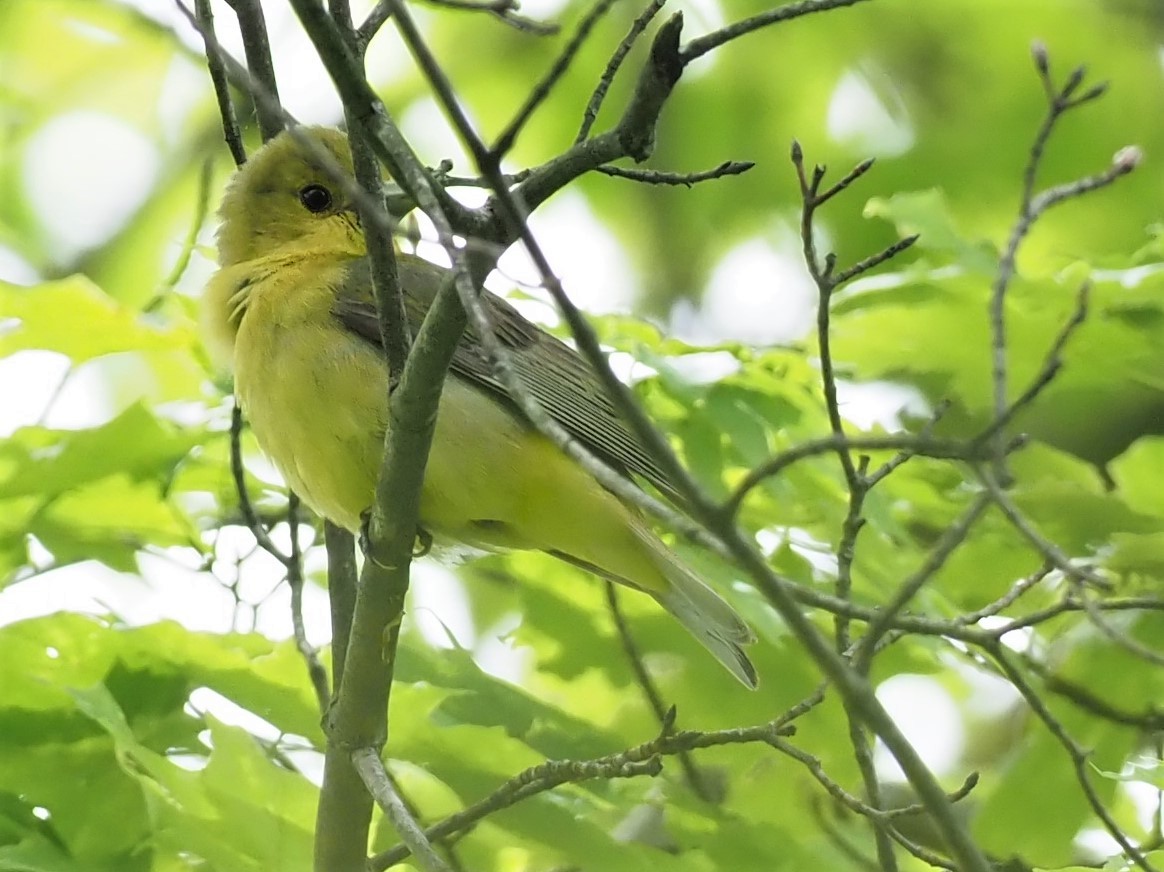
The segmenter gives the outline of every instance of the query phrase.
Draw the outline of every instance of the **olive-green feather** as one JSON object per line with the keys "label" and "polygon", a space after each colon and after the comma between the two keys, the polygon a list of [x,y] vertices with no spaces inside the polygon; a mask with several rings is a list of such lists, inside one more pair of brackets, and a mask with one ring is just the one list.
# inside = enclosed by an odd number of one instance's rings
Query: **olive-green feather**
{"label": "olive-green feather", "polygon": [[[514,371],[530,394],[551,417],[586,448],[623,473],[638,474],[674,498],[674,487],[622,419],[590,365],[579,353],[528,320],[501,298],[485,290],[481,298],[499,341],[509,350]],[[375,304],[371,297],[370,265],[366,257],[351,261],[332,310],[345,327],[379,348],[380,336]],[[396,264],[411,331],[415,334],[449,271],[416,257],[400,256]],[[451,363],[452,372],[500,397],[517,409],[509,390],[495,374],[494,366],[472,325],[465,330]]]}

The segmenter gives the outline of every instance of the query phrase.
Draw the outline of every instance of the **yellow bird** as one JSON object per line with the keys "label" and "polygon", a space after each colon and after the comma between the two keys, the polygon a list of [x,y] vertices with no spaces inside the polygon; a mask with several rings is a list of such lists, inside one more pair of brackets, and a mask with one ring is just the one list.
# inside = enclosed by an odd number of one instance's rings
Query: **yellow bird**
{"label": "yellow bird", "polygon": [[[319,514],[354,532],[373,501],[387,423],[388,373],[380,341],[364,239],[354,206],[308,151],[286,132],[266,144],[231,180],[220,209],[219,268],[206,289],[204,319],[209,338],[232,358],[238,399],[259,443],[294,490]],[[544,551],[610,580],[648,593],[676,618],[734,675],[751,689],[757,685],[755,669],[740,647],[755,640],[749,626],[653,534],[637,511],[620,500],[529,424],[498,379],[472,328],[461,338],[443,389],[421,497],[420,523],[439,542],[453,541],[484,550],[530,549]],[[549,414],[587,448],[627,476],[638,475],[667,492],[669,483],[617,414],[588,363],[572,349],[525,319],[500,298],[487,292],[481,295],[500,341],[510,350],[520,380]],[[399,253],[398,268],[411,329],[415,332],[448,271],[419,258]],[[350,172],[352,164],[345,135],[330,128],[303,130]]]}

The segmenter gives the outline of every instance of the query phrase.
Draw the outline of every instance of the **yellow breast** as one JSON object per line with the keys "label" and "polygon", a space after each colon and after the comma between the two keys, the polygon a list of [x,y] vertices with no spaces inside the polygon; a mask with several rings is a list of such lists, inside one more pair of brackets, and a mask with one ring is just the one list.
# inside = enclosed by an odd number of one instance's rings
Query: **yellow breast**
{"label": "yellow breast", "polygon": [[380,357],[372,346],[343,330],[330,312],[336,286],[343,274],[343,259],[318,257],[287,263],[271,263],[250,286],[246,307],[234,344],[236,388],[245,415],[259,442],[289,484],[317,512],[350,529],[358,529],[360,513],[370,505],[381,458],[387,406],[387,377]]}

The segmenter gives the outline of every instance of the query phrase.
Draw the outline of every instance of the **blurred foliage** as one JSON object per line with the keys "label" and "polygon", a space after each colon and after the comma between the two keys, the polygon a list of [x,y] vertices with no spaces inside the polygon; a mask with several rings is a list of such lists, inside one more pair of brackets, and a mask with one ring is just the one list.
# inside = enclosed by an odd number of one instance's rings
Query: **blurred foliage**
{"label": "blurred foliage", "polygon": [[[273,573],[240,527],[227,460],[227,389],[196,339],[195,297],[212,266],[211,211],[230,168],[196,40],[166,2],[6,0],[0,9],[0,279],[0,382],[6,399],[0,477],[0,871],[308,870],[321,731],[313,695],[295,645],[253,632],[210,632],[65,602],[13,621],[5,602],[61,602],[55,591],[71,577],[99,604],[111,569],[143,591],[195,574],[220,580],[241,612],[261,607],[238,580]],[[1121,145],[1139,143],[1150,159],[1131,179],[1050,213],[1024,249],[1008,305],[1012,390],[1035,378],[1084,281],[1091,283],[1091,315],[1066,349],[1063,372],[1014,425],[1040,440],[1014,457],[1014,499],[1040,531],[1071,556],[1087,557],[1116,580],[1115,595],[1159,595],[1164,563],[1164,249],[1161,241],[1164,13],[1154,0],[881,0],[752,34],[690,68],[665,111],[651,168],[702,171],[727,159],[757,161],[749,174],[687,188],[650,187],[596,175],[574,186],[625,254],[642,309],[662,322],[678,299],[699,302],[724,256],[752,238],[778,251],[799,223],[797,185],[786,155],[792,137],[836,175],[871,154],[879,165],[822,215],[821,234],[845,265],[910,232],[923,235],[910,255],[837,297],[834,340],[846,381],[907,384],[927,402],[953,401],[941,427],[967,434],[990,418],[987,295],[1020,193],[1022,167],[1045,104],[1028,52],[1034,36],[1048,44],[1058,76],[1080,62],[1112,86],[1106,98],[1069,117],[1050,146],[1041,182],[1055,183],[1103,168]],[[545,757],[593,758],[645,741],[659,729],[618,642],[600,587],[584,574],[538,554],[484,557],[459,569],[472,633],[437,635],[406,622],[393,700],[390,766],[426,821],[453,812]],[[873,848],[866,825],[833,805],[801,765],[762,746],[734,745],[698,753],[696,762],[727,787],[721,806],[699,799],[670,759],[662,777],[567,785],[495,814],[457,844],[466,870],[845,870]],[[875,681],[922,675],[962,724],[940,774],[952,789],[974,767],[983,780],[962,808],[987,851],[1043,869],[1094,868],[1110,853],[1063,749],[974,654],[930,636],[904,637],[874,661]],[[812,338],[786,348],[687,344],[635,318],[596,318],[605,342],[651,367],[635,387],[708,491],[722,498],[750,467],[827,429]],[[748,695],[646,598],[621,598],[648,667],[683,728],[714,729],[764,722],[807,696],[820,677],[763,597],[713,556],[675,545],[756,627],[762,691]],[[869,494],[854,575],[857,602],[884,602],[975,496],[962,468],[915,458]],[[830,590],[848,493],[833,456],[796,463],[749,496],[740,515],[781,573],[803,585]],[[566,38],[536,38],[479,15],[427,9],[422,19],[449,74],[487,135],[499,131]],[[1073,613],[1037,627],[1017,645],[1046,672],[1116,709],[1137,713],[1164,695],[1164,674]],[[1145,797],[1161,786],[1158,743],[1061,695],[1047,695],[1050,710],[1092,755],[1092,777],[1115,819],[1135,841],[1151,841]],[[999,512],[988,512],[912,607],[946,619],[987,605],[1043,562]],[[601,66],[640,8],[617,4],[519,141],[513,160],[535,165],[569,145]],[[862,792],[841,707],[831,698],[800,720],[795,741],[853,794]],[[389,56],[376,83],[409,132],[445,144],[417,74]],[[684,3],[687,37],[759,10],[754,0]],[[248,439],[249,485],[265,518],[281,518],[280,488]],[[1159,617],[1132,611],[1108,617],[1116,631],[1151,647],[1163,637]],[[279,73],[297,66],[291,25],[269,4]],[[750,295],[764,298],[774,321],[788,308],[776,279],[757,272]],[[1013,614],[1053,605],[1064,590],[1049,583],[1030,591]],[[617,80],[598,126],[615,119],[632,77]],[[309,120],[336,120],[335,103],[303,101]],[[487,668],[502,634],[509,681]],[[570,30],[586,7],[573,1],[554,13]],[[376,849],[395,843],[389,824],[378,822]],[[927,718],[924,697],[906,715]]]}

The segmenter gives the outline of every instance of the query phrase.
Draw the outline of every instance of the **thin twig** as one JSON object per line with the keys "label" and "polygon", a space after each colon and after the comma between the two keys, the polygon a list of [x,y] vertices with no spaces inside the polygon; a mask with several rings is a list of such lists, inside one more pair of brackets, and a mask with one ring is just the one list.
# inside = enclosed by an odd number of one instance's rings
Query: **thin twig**
{"label": "thin twig", "polygon": [[1040,677],[1047,690],[1068,700],[1084,711],[1113,723],[1129,726],[1148,733],[1164,731],[1164,713],[1154,705],[1140,712],[1129,711],[1116,706],[1099,697],[1090,689],[1057,675],[1041,661],[1030,655],[1023,655],[1023,661],[1025,666]]}
{"label": "thin twig", "polygon": [[[418,807],[403,789],[398,779],[385,764],[384,773],[409,814],[419,825],[424,826],[423,815]],[[447,863],[453,868],[453,872],[465,872],[463,865],[456,851],[456,843],[472,830],[466,830],[456,836],[443,840],[441,848]]]}
{"label": "thin twig", "polygon": [[[765,724],[710,732],[690,731],[666,732],[649,741],[618,753],[588,760],[552,760],[533,766],[514,776],[490,794],[476,803],[426,829],[425,834],[431,843],[472,826],[499,810],[564,784],[601,778],[626,778],[647,775],[653,777],[662,771],[662,757],[676,755],[681,751],[725,745],[759,742],[770,744],[788,730],[786,723],[780,719]],[[399,845],[370,859],[370,870],[383,870],[405,859],[410,853],[406,845]]]}
{"label": "thin twig", "polygon": [[[990,320],[994,419],[1003,419],[1008,413],[1008,337],[1005,302],[1011,281],[1016,273],[1018,252],[1028,234],[1044,213],[1055,205],[1109,185],[1135,169],[1141,158],[1138,148],[1126,148],[1117,153],[1110,166],[1103,172],[1050,188],[1039,194],[1035,193],[1037,175],[1049,140],[1061,118],[1071,110],[1103,95],[1106,86],[1092,88],[1079,98],[1072,99],[1084,76],[1084,68],[1076,68],[1061,88],[1056,87],[1051,77],[1049,57],[1045,46],[1037,41],[1032,47],[1032,57],[1048,101],[1048,108],[1030,149],[1024,171],[1018,216],[1011,230],[992,285],[989,309]],[[995,433],[992,442],[995,449],[994,472],[1000,483],[1008,484],[1001,426]]]}
{"label": "thin twig", "polygon": [[[868,819],[874,826],[876,832],[884,834],[884,838],[895,841],[916,857],[937,868],[956,870],[955,866],[944,857],[907,838],[894,824],[897,819],[922,813],[926,810],[924,804],[917,803],[893,809],[884,809],[855,797],[827,775],[821,762],[818,758],[781,739],[771,742],[776,749],[802,764],[831,797],[844,807]],[[978,773],[971,773],[957,790],[947,796],[947,800],[953,804],[967,797],[978,784],[979,778]],[[898,868],[890,845],[884,849],[879,845],[877,869],[883,872]]]}
{"label": "thin twig", "polygon": [[1147,647],[1111,625],[1086,590],[1081,590],[1078,595],[1090,622],[1101,634],[1115,645],[1132,655],[1154,666],[1164,666],[1164,654]]}
{"label": "thin twig", "polygon": [[978,495],[956,521],[948,527],[928,554],[923,564],[901,584],[888,602],[879,608],[877,618],[869,624],[853,658],[858,669],[867,668],[878,641],[890,629],[894,616],[900,612],[925,584],[929,582],[944,565],[957,548],[966,541],[970,531],[991,503],[991,495],[983,493]]}
{"label": "thin twig", "polygon": [[384,0],[380,0],[377,4],[368,14],[365,20],[357,29],[357,38],[361,53],[366,50],[369,43],[391,16],[391,5]]}
{"label": "thin twig", "polygon": [[489,161],[498,162],[509,152],[521,130],[537,108],[541,105],[564,74],[599,20],[608,12],[616,0],[598,0],[583,18],[574,34],[545,75],[534,87],[514,117],[498,137],[489,151]]}
{"label": "thin twig", "polygon": [[277,560],[286,569],[290,569],[290,557],[281,550],[270,538],[267,530],[258,516],[250,499],[242,457],[241,440],[243,425],[242,410],[236,399],[232,407],[230,438],[231,469],[239,501],[239,507],[246,524],[259,546]]}
{"label": "thin twig", "polygon": [[[894,457],[884,463],[866,478],[870,490],[912,458],[919,456],[920,452],[915,451],[908,448],[902,448]],[[948,409],[949,404],[945,402],[939,402],[934,409],[926,423],[921,427],[917,435],[919,440],[923,442],[932,438],[933,431]]]}
{"label": "thin twig", "polygon": [[[872,168],[872,160],[862,161],[832,186],[821,192],[826,168],[816,165],[810,175],[806,172],[800,145],[794,141],[791,154],[802,194],[801,232],[804,257],[808,270],[818,289],[817,332],[822,392],[839,459],[849,490],[848,506],[837,548],[836,599],[850,601],[857,538],[865,523],[863,512],[865,498],[875,483],[868,476],[869,458],[863,455],[855,462],[844,441],[845,433],[839,406],[831,348],[831,304],[833,292],[839,285],[889,259],[913,243],[913,239],[906,239],[857,264],[843,275],[834,275],[836,257],[827,254],[822,265],[816,253],[814,219],[816,209],[847,188]],[[850,741],[870,805],[877,810],[881,807],[880,784],[873,762],[872,751],[861,709],[846,698],[844,704]],[[887,872],[895,872],[898,867],[891,840],[893,835],[883,821],[871,816],[880,866]],[[834,618],[834,642],[837,653],[843,654],[850,649],[850,625],[848,616],[837,614]],[[859,673],[865,673],[877,648],[877,639],[872,639],[867,650],[868,658],[853,658],[853,668]]]}
{"label": "thin twig", "polygon": [[[675,706],[665,706],[657,687],[647,670],[640,651],[621,610],[617,589],[613,583],[605,582],[605,589],[608,606],[622,645],[640,687],[664,733],[668,733],[673,729],[676,718]],[[714,802],[714,798],[710,792],[700,771],[688,751],[681,751],[677,755],[686,780],[694,793],[706,802]]]}
{"label": "thin twig", "polygon": [[328,676],[320,660],[317,649],[309,642],[303,617],[303,592],[304,584],[302,551],[299,540],[299,497],[293,492],[288,492],[287,517],[291,546],[287,568],[286,580],[291,592],[291,610],[293,633],[297,648],[307,667],[309,677],[316,696],[321,715],[326,715],[331,698]]}
{"label": "thin twig", "polygon": [[1128,859],[1145,872],[1158,872],[1137,847],[1133,845],[1106,807],[1091,781],[1089,755],[1067,731],[1065,727],[1053,714],[1042,699],[1011,660],[1011,654],[999,643],[988,649],[991,656],[1007,678],[1023,697],[1032,711],[1067,752],[1076,774],[1076,778],[1089,805],[1106,830],[1119,845]]}
{"label": "thin twig", "polygon": [[451,867],[438,855],[424,832],[409,811],[388,775],[380,758],[378,750],[374,748],[360,748],[352,752],[353,764],[370,792],[391,822],[412,856],[425,872],[452,872]]}
{"label": "thin twig", "polygon": [[[1026,628],[1036,626],[1060,615],[1068,613],[1085,612],[1086,608],[1077,596],[1068,596],[1053,605],[1012,619],[1006,623],[989,631],[989,635],[999,640],[1009,633]],[[1106,612],[1139,611],[1164,611],[1164,599],[1149,597],[1128,597],[1117,599],[1110,599],[1091,604],[1093,608]]]}
{"label": "thin twig", "polygon": [[635,42],[665,4],[667,0],[652,0],[649,4],[633,23],[630,29],[608,61],[604,70],[584,110],[582,123],[574,141],[576,146],[587,139],[604,101],[609,88]]}
{"label": "thin twig", "polygon": [[168,274],[160,281],[154,294],[142,307],[142,313],[151,313],[160,308],[175,288],[189,266],[193,253],[197,249],[200,236],[210,212],[210,192],[214,166],[214,158],[207,158],[200,166],[197,187],[197,194],[192,219],[186,237],[183,241],[179,254]]}
{"label": "thin twig", "polygon": [[[847,808],[865,817],[887,823],[899,818],[924,813],[926,809],[924,804],[918,803],[890,809],[877,808],[850,793],[828,776],[820,759],[787,741],[780,738],[773,738],[769,742],[774,748],[805,766],[816,781],[824,787],[827,793]],[[951,803],[956,803],[967,797],[978,784],[979,778],[978,773],[970,773],[956,791],[946,796]]]}
{"label": "thin twig", "polygon": [[1015,504],[991,472],[981,465],[976,465],[975,469],[980,480],[984,485],[992,498],[1010,522],[1045,559],[1070,578],[1080,582],[1086,582],[1102,589],[1109,589],[1112,583],[1089,568],[1076,563],[1056,545],[1040,533]]}
{"label": "thin twig", "polygon": [[858,277],[868,271],[891,259],[914,245],[919,239],[920,235],[912,235],[901,239],[882,250],[856,263],[849,268],[833,275],[833,281],[836,286],[844,284]]}
{"label": "thin twig", "polygon": [[816,194],[814,206],[818,207],[826,203],[840,193],[846,190],[857,180],[867,173],[875,165],[875,158],[870,157],[865,159],[857,164],[843,177],[824,191]]}
{"label": "thin twig", "polygon": [[[814,220],[815,210],[822,201],[819,194],[825,171],[824,167],[815,165],[810,178],[805,167],[803,151],[798,141],[793,141],[790,154],[799,184],[802,200],[800,230],[804,262],[818,291],[816,331],[823,393],[830,427],[838,442],[836,452],[851,494],[855,496],[863,487],[851,454],[842,441],[845,435],[837,397],[836,380],[833,368],[831,350],[831,297],[836,285],[830,278],[834,262],[830,254],[823,267],[816,251]],[[856,178],[858,174],[855,169],[844,178]]]}
{"label": "thin twig", "polygon": [[[469,177],[455,176],[450,174],[453,165],[451,161],[445,160],[432,172],[434,180],[445,187],[466,187],[491,189],[491,183],[487,180],[480,177]],[[516,172],[503,174],[503,177],[508,185],[518,185],[530,176],[532,169],[525,169]]]}
{"label": "thin twig", "polygon": [[236,114],[230,93],[222,50],[214,35],[214,18],[210,0],[195,0],[195,13],[203,38],[208,70],[215,94],[222,123],[225,141],[237,166],[241,166],[247,159]]}
{"label": "thin twig", "polygon": [[765,27],[806,15],[855,5],[866,0],[801,0],[801,2],[788,3],[755,16],[732,24],[691,41],[683,50],[683,59],[685,64],[690,62],[732,40]]}
{"label": "thin twig", "polygon": [[687,173],[667,172],[655,170],[644,170],[612,166],[604,166],[597,168],[597,172],[613,177],[622,178],[648,184],[691,187],[701,182],[742,174],[754,168],[755,163],[748,161],[726,161],[711,170]]}
{"label": "thin twig", "polygon": [[961,614],[954,618],[955,622],[965,625],[975,624],[987,617],[993,617],[1012,605],[1027,592],[1036,586],[1050,575],[1054,568],[1051,563],[1045,563],[1040,569],[1016,582],[1003,596],[975,611]]}
{"label": "thin twig", "polygon": [[[850,488],[847,512],[842,524],[841,533],[835,552],[837,563],[835,595],[840,601],[851,601],[852,571],[856,556],[856,541],[866,522],[863,516],[864,501],[869,490],[866,480],[869,457],[862,455],[854,472],[856,481]],[[834,622],[834,637],[837,652],[845,652],[850,648],[849,619],[843,615],[836,615]],[[862,671],[855,663],[857,670]]]}
{"label": "thin twig", "polygon": [[268,141],[283,130],[284,124],[264,14],[259,0],[234,0],[232,6],[236,14],[242,39],[247,68],[251,76],[261,84],[264,92],[273,98],[273,103],[257,100],[255,105],[263,142]]}
{"label": "thin twig", "polygon": [[883,872],[897,872],[898,866],[892,843],[892,830],[882,817],[882,797],[881,786],[873,760],[872,744],[859,709],[846,702],[845,710],[850,742],[868,800],[867,807],[870,813],[865,815],[871,826],[880,866]]}
{"label": "thin twig", "polygon": [[805,442],[784,451],[750,470],[719,508],[728,517],[736,513],[745,497],[766,479],[778,475],[790,466],[802,460],[846,448],[850,450],[896,450],[934,459],[955,460],[967,460],[976,459],[970,443],[952,440],[927,438],[924,434],[896,434],[884,436],[855,436],[834,434]]}
{"label": "thin twig", "polygon": [[1073,312],[1054,339],[1045,356],[1039,371],[1020,395],[1006,406],[1001,414],[996,414],[988,426],[975,437],[972,444],[978,447],[990,445],[995,438],[1020,412],[1033,403],[1057,375],[1063,365],[1062,354],[1071,338],[1088,317],[1090,282],[1086,280],[1080,287]]}

